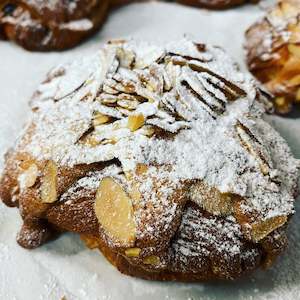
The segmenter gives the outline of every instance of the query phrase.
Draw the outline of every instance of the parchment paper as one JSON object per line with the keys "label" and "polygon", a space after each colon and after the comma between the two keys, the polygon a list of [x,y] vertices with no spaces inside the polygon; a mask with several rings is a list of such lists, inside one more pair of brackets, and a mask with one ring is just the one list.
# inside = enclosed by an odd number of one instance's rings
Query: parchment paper
{"label": "parchment paper", "polygon": [[[133,300],[138,299],[148,300],[161,299],[208,299],[231,299],[300,299],[300,206],[290,226],[290,246],[286,253],[271,270],[257,272],[251,277],[234,282],[224,283],[186,284],[149,282],[122,275],[104,259],[98,251],[89,251],[75,234],[65,234],[53,242],[32,251],[24,250],[16,244],[15,237],[21,223],[17,210],[7,208],[0,202],[0,299],[60,300],[64,295],[67,300],[80,299],[88,300],[103,299]],[[245,70],[242,44],[244,30],[263,13],[258,6],[246,6],[222,12],[214,12],[167,3],[158,2],[129,5],[117,10],[111,14],[102,31],[81,46],[75,49],[61,53],[30,53],[10,43],[0,41],[0,156],[13,143],[28,115],[27,101],[48,70],[54,65],[94,51],[105,41],[113,38],[136,37],[147,40],[156,40],[165,41],[180,38],[185,34],[201,41],[221,45],[238,61]],[[288,141],[295,155],[300,159],[300,119],[292,119],[272,117],[275,126]]]}

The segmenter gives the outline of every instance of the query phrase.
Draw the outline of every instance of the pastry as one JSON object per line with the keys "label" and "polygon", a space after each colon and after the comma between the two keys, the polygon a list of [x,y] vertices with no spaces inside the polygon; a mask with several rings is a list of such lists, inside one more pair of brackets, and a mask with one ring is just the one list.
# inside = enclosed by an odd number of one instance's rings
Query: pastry
{"label": "pastry", "polygon": [[89,36],[99,28],[103,22],[106,16],[109,4],[109,0],[95,0],[91,1],[87,0],[70,1],[68,0],[13,0],[9,1],[5,0],[0,0],[0,37],[7,39],[12,40],[28,50],[37,51],[62,50],[73,47]]}
{"label": "pastry", "polygon": [[[95,0],[91,1],[85,0],[79,0],[75,1],[63,0],[0,0],[0,39],[5,39],[12,40],[24,48],[31,51],[43,51],[64,50],[75,46],[95,32],[101,26],[107,15],[109,8],[113,8],[136,1],[132,0]],[[205,7],[215,9],[222,9],[247,2],[257,2],[257,0],[178,0],[182,4]]]}
{"label": "pastry", "polygon": [[260,0],[176,0],[180,3],[187,5],[199,7],[203,7],[211,9],[226,9],[235,6],[245,3],[249,2],[254,3],[256,3]]}
{"label": "pastry", "polygon": [[250,76],[243,75],[222,49],[185,39],[161,46],[138,41],[112,41],[96,53],[73,63],[54,68],[36,91],[30,103],[32,111],[31,119],[13,148],[7,153],[5,167],[0,183],[0,196],[6,205],[17,207],[24,222],[17,239],[20,245],[26,248],[37,248],[58,232],[69,231],[79,233],[89,248],[99,248],[109,261],[125,274],[157,280],[200,281],[214,279],[235,279],[262,266],[270,266],[287,245],[286,226],[294,211],[299,165],[283,138],[264,120],[268,94],[259,88]]}
{"label": "pastry", "polygon": [[265,86],[269,91],[275,95],[274,102],[275,108],[278,113],[283,114],[290,112],[294,104],[298,104],[300,100],[300,48],[299,44],[300,40],[300,1],[292,0],[279,1],[280,2],[267,13],[265,17],[257,22],[248,29],[246,33],[246,41],[247,61],[249,69]]}

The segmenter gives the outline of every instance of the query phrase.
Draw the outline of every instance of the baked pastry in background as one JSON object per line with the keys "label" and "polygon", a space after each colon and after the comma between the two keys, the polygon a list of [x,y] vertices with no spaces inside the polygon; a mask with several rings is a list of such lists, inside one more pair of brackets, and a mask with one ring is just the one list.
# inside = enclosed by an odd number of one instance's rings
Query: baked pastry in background
{"label": "baked pastry in background", "polygon": [[12,40],[28,50],[37,51],[62,50],[75,46],[98,29],[101,25],[106,17],[110,0],[80,0],[76,1],[62,0],[10,0],[0,0],[0,37],[7,39]]}
{"label": "baked pastry in background", "polygon": [[199,7],[203,7],[211,9],[224,9],[228,8],[242,4],[247,3],[256,3],[260,0],[178,0],[176,1],[182,4],[194,6]]}
{"label": "baked pastry in background", "polygon": [[257,22],[248,29],[246,33],[246,41],[247,61],[249,69],[265,86],[269,91],[275,95],[274,102],[276,111],[281,114],[285,114],[291,111],[293,105],[300,102],[300,20],[300,0],[286,0],[280,2],[267,13],[265,17]]}
{"label": "baked pastry in background", "polygon": [[24,223],[18,237],[19,244],[26,248],[37,248],[57,232],[66,230],[79,233],[90,248],[97,248],[123,273],[148,279],[190,281],[237,278],[262,266],[270,266],[287,244],[286,226],[294,210],[294,202],[297,192],[299,161],[294,159],[286,142],[264,119],[266,94],[256,86],[253,79],[241,73],[222,49],[185,39],[163,45],[158,45],[132,41],[112,41],[99,51],[69,65],[59,66],[51,71],[35,93],[31,102],[32,116],[21,137],[7,154],[4,172],[0,182],[0,196],[6,205],[18,207]]}
{"label": "baked pastry in background", "polygon": [[[75,1],[63,0],[0,0],[0,39],[7,39],[15,42],[24,48],[31,51],[43,51],[64,50],[75,46],[99,29],[106,17],[109,10],[132,2],[142,2],[138,0],[79,0]],[[255,0],[179,0],[180,3],[189,5],[205,7],[215,9],[222,9],[247,2],[258,2]]]}

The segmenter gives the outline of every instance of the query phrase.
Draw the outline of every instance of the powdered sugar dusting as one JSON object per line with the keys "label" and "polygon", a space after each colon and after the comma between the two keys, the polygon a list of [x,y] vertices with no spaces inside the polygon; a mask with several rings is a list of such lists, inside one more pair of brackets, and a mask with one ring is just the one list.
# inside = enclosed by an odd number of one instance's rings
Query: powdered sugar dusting
{"label": "powdered sugar dusting", "polygon": [[[64,295],[69,299],[126,299],[130,297],[134,299],[151,299],[155,298],[174,299],[248,299],[297,299],[299,291],[299,218],[295,215],[290,233],[290,250],[276,266],[270,272],[258,273],[255,280],[247,277],[245,280],[231,283],[194,284],[163,283],[138,280],[119,274],[95,251],[85,250],[76,236],[66,234],[59,239],[35,251],[24,251],[15,244],[15,233],[19,224],[15,210],[9,209],[0,204],[0,223],[2,224],[1,241],[6,244],[11,243],[8,250],[11,261],[2,260],[1,280],[2,294],[7,300],[25,296],[43,299],[47,294],[42,291],[47,288],[48,292],[53,291],[52,286],[46,276],[40,276],[43,274],[55,277],[59,283],[74,294],[70,295],[66,292],[51,294],[53,299],[59,299]],[[207,24],[211,25],[211,30],[201,31],[204,37],[209,36],[214,42],[223,43],[242,61],[242,55],[240,45],[243,28],[253,21],[258,13],[254,6],[225,11],[221,13],[203,11],[168,3],[135,4],[119,10],[111,17],[108,26],[109,30],[100,36],[127,34],[128,31],[135,32],[136,24],[143,24],[137,32],[142,36],[156,36],[161,24],[165,19],[169,26],[165,31],[161,31],[161,38],[167,39],[185,31],[193,32],[197,35],[200,28],[204,28]],[[8,45],[6,51],[2,48],[5,59],[3,67],[7,70],[2,91],[3,108],[1,112],[3,128],[2,134],[6,136],[2,146],[8,146],[6,140],[12,141],[12,135],[23,120],[18,117],[12,130],[10,125],[15,112],[20,112],[21,117],[25,108],[19,103],[32,88],[32,84],[27,89],[18,87],[17,83],[28,77],[28,67],[38,58],[24,51],[20,51]],[[278,127],[282,129],[297,154],[299,150],[297,139],[298,121],[284,118],[278,118]],[[38,80],[39,73],[53,64],[53,60],[43,56],[38,56],[44,69],[33,70],[30,76],[30,82]],[[19,55],[26,64],[11,65],[11,54],[7,52]],[[177,24],[175,16],[171,21],[165,10],[167,10],[174,15],[182,18],[183,22]],[[228,39],[228,34],[219,36],[220,28],[229,33],[232,38]],[[86,297],[79,293],[79,289],[84,289]],[[91,42],[96,46],[99,42],[98,38]],[[8,84],[11,77],[19,79]],[[120,33],[120,19],[123,26]],[[15,95],[11,91],[21,91]],[[139,15],[142,7],[144,13]],[[95,272],[99,278],[94,279]],[[57,60],[62,59],[59,53]],[[12,282],[19,284],[17,288]],[[224,24],[224,17],[228,21]],[[73,55],[72,51],[66,55]],[[136,22],[131,22],[133,17]],[[89,42],[86,47],[90,47]]]}
{"label": "powdered sugar dusting", "polygon": [[[37,110],[32,119],[36,129],[30,143],[26,146],[26,150],[39,159],[54,159],[58,164],[69,165],[106,161],[116,158],[121,162],[124,171],[134,170],[137,163],[150,165],[155,164],[172,166],[172,170],[168,176],[180,180],[200,179],[224,193],[233,193],[245,198],[242,208],[246,211],[261,215],[262,219],[283,215],[290,215],[293,211],[293,192],[295,188],[299,163],[293,159],[288,148],[275,131],[259,118],[263,111],[262,106],[256,100],[257,91],[251,79],[239,72],[222,49],[194,43],[188,40],[167,44],[165,50],[152,44],[149,48],[147,43],[133,42],[108,46],[96,54],[65,67],[61,66],[50,73],[47,81],[39,87],[32,104]],[[153,126],[175,135],[171,140],[145,136],[143,129],[131,132],[127,125],[129,116],[143,113],[146,126]],[[116,119],[111,123],[92,127],[93,117],[97,111]],[[87,130],[92,130],[82,144],[78,142]],[[135,106],[127,108],[122,102]],[[271,177],[276,173],[277,183]],[[93,147],[88,143],[93,140]]]}
{"label": "powdered sugar dusting", "polygon": [[[232,217],[229,217],[224,220],[221,220],[216,217],[208,218],[203,217],[202,213],[189,207],[184,215],[179,231],[179,235],[172,245],[173,250],[175,254],[175,260],[180,260],[180,265],[183,266],[192,258],[199,257],[210,257],[211,253],[217,252],[223,259],[230,259],[235,256],[240,254],[242,251],[242,244],[240,240],[242,236],[240,227]],[[193,240],[190,239],[191,235],[193,231]]]}
{"label": "powdered sugar dusting", "polygon": [[66,23],[61,24],[60,27],[62,29],[68,29],[74,31],[84,31],[91,30],[93,27],[93,23],[88,19],[81,19],[79,20],[73,21]]}
{"label": "powdered sugar dusting", "polygon": [[[282,53],[278,50],[289,43],[293,43],[297,44],[299,41],[299,37],[296,29],[299,22],[299,4],[297,1],[289,0],[287,1],[278,1],[277,5],[273,6],[269,8],[267,14],[250,28],[252,35],[252,39],[257,41],[255,50],[259,57],[263,61],[280,60]],[[295,33],[292,33],[293,28],[295,28]],[[257,26],[259,30],[254,31]]]}
{"label": "powdered sugar dusting", "polygon": [[[62,1],[60,0],[29,0],[27,1],[28,5],[33,6],[36,10],[40,12],[45,9],[47,9],[51,11],[53,11],[62,5]],[[78,4],[78,0],[72,0],[74,1],[70,1],[70,5],[67,5],[67,7],[70,13],[71,13],[76,9]]]}

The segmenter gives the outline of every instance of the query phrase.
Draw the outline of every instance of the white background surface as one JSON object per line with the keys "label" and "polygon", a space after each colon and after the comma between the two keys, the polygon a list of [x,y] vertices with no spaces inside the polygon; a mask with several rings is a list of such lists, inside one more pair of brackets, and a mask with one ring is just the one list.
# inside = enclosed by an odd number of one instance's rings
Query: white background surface
{"label": "white background surface", "polygon": [[[0,299],[60,300],[65,295],[67,300],[80,299],[88,300],[101,299],[133,299],[153,300],[158,299],[187,299],[191,300],[234,299],[300,299],[300,204],[290,226],[290,245],[287,252],[272,269],[265,272],[259,271],[251,277],[234,282],[223,283],[187,284],[149,282],[121,275],[103,258],[99,252],[86,249],[77,235],[65,234],[55,241],[32,251],[20,248],[14,240],[21,223],[17,210],[6,208],[0,202]],[[164,3],[146,3],[126,6],[111,14],[102,31],[81,46],[73,50],[62,53],[30,53],[7,42],[0,42],[0,157],[13,142],[25,121],[29,111],[26,104],[38,83],[43,79],[47,71],[54,65],[94,51],[105,41],[112,38],[136,37],[147,40],[173,40],[186,34],[201,41],[221,45],[244,67],[244,59],[242,46],[244,30],[262,13],[258,7],[248,6],[223,12],[214,12]],[[273,123],[288,141],[295,155],[300,159],[300,119],[285,119],[273,116]]]}

